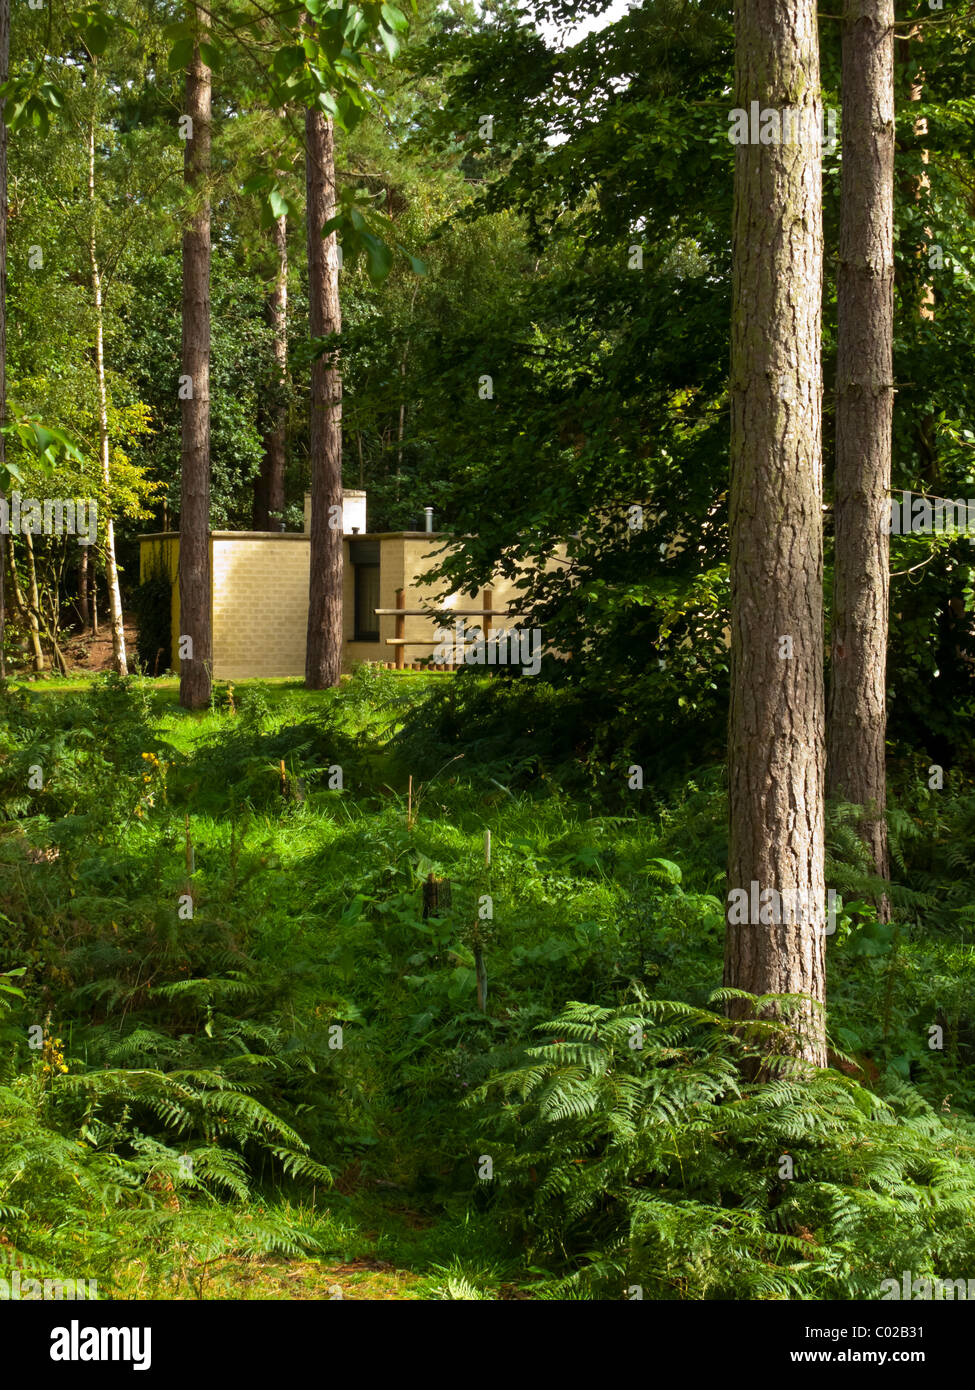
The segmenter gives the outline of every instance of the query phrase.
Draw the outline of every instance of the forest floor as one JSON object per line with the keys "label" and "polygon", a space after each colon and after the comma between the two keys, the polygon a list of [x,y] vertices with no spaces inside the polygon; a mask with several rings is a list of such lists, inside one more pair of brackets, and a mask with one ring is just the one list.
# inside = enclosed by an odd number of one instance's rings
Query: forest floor
{"label": "forest floor", "polygon": [[[93,674],[110,670],[112,665],[112,637],[108,622],[101,622],[97,637],[87,633],[72,634],[63,645],[70,671]],[[137,637],[137,628],[132,615],[126,615],[124,621],[124,631],[126,650],[131,655],[136,651]]]}
{"label": "forest floor", "polygon": [[[65,645],[64,654],[68,664],[68,670],[95,673],[111,670],[111,629],[106,622],[99,625],[99,634],[93,638],[89,631],[72,634]],[[125,647],[130,659],[135,651],[139,633],[131,616],[127,616],[124,623]]]}
{"label": "forest floor", "polygon": [[483,1216],[458,1218],[434,1207],[422,1212],[402,1198],[374,1192],[374,1183],[366,1183],[351,1197],[333,1190],[318,1193],[317,1201],[254,1200],[238,1212],[243,1223],[273,1214],[287,1221],[295,1231],[315,1232],[324,1250],[319,1256],[267,1253],[247,1255],[228,1243],[226,1255],[187,1259],[174,1281],[163,1287],[152,1281],[141,1255],[135,1255],[129,1267],[121,1271],[113,1296],[124,1300],[150,1297],[262,1301],[303,1301],[344,1300],[377,1301],[479,1299],[514,1301],[538,1297],[537,1275],[527,1275],[523,1263],[498,1253],[492,1220]]}
{"label": "forest floor", "polygon": [[[720,769],[704,769],[665,800],[653,792],[631,806],[601,803],[574,765],[520,769],[506,725],[493,745],[458,704],[471,683],[362,667],[331,692],[307,692],[299,679],[214,684],[212,706],[192,714],[178,707],[178,679],[94,680],[84,671],[5,692],[0,769],[0,1062],[0,1241],[43,1270],[82,1270],[113,1298],[292,1300],[547,1300],[572,1287],[601,1298],[647,1282],[668,1297],[861,1297],[899,1268],[969,1268],[975,1195],[975,1088],[966,1059],[973,1035],[966,1002],[975,996],[975,957],[967,927],[975,892],[964,848],[975,839],[975,796],[966,784],[931,810],[921,791],[890,821],[902,925],[878,924],[865,904],[857,841],[839,812],[830,819],[831,873],[848,903],[829,942],[832,1031],[838,1051],[864,1060],[857,1080],[828,1069],[802,1108],[792,1088],[748,1089],[713,1117],[728,1088],[724,1025],[712,1006],[722,978],[727,814]],[[784,1246],[778,1168],[766,1156],[788,1153],[804,1178]],[[29,1054],[26,1029],[49,1017],[52,1051]],[[619,1256],[637,1219],[648,1222],[625,1273]],[[928,1047],[931,1018],[951,1020],[944,1052]],[[446,903],[426,912],[430,879],[451,885]],[[636,1139],[618,1096],[648,1118]],[[490,988],[478,1008],[476,941]],[[23,789],[39,764],[44,786]],[[723,1140],[733,1115],[735,1150]]]}
{"label": "forest floor", "polygon": [[[111,629],[106,621],[101,621],[97,636],[85,631],[72,632],[62,640],[62,648],[68,667],[69,674],[68,678],[101,674],[112,669],[112,640]],[[124,633],[126,650],[131,663],[137,648],[138,629],[133,615],[126,615],[124,619]],[[9,674],[12,679],[30,681],[50,679],[49,671],[39,675],[28,669],[19,670],[12,662]]]}

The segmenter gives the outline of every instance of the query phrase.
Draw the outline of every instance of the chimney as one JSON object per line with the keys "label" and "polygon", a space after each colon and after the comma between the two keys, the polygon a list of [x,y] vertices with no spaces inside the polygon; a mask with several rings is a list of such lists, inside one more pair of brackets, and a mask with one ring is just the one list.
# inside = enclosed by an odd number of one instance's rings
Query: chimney
{"label": "chimney", "polygon": [[[367,533],[366,503],[367,495],[364,490],[342,489],[342,505],[343,535]],[[306,491],[304,501],[304,534],[309,535],[311,528],[311,493]]]}

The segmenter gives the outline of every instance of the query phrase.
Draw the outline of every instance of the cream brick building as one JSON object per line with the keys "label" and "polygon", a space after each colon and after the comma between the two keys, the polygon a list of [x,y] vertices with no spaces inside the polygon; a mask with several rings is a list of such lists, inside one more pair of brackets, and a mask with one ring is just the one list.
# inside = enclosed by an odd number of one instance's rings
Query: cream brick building
{"label": "cream brick building", "polygon": [[[310,506],[306,497],[304,533],[212,532],[210,538],[213,678],[238,679],[249,677],[300,677],[304,675],[309,578]],[[438,602],[446,610],[482,608],[482,595],[443,594],[442,586],[419,583],[419,576],[439,562],[447,543],[438,533],[412,531],[371,533],[366,530],[365,493],[346,492],[343,506],[344,586],[343,671],[362,661],[394,664],[397,648],[386,639],[395,639],[397,619],[393,614],[376,615],[375,609],[396,609],[398,589],[403,591],[402,605],[407,611]],[[179,635],[178,532],[140,536],[140,570],[142,580],[161,569],[171,581],[171,646],[174,666],[178,668]],[[407,615],[402,621],[406,665],[433,654],[436,622],[431,618]],[[492,608],[509,612],[508,627],[516,624],[519,593],[512,579],[494,579]],[[481,619],[470,617],[467,625],[480,625]],[[495,629],[507,620],[494,618]]]}

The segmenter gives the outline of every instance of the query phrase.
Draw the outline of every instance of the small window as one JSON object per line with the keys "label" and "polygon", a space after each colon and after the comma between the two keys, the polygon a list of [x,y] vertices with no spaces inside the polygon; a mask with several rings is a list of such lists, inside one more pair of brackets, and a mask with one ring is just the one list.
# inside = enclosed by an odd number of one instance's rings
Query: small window
{"label": "small window", "polygon": [[379,620],[374,610],[380,606],[380,564],[360,564],[354,564],[354,641],[379,642]]}

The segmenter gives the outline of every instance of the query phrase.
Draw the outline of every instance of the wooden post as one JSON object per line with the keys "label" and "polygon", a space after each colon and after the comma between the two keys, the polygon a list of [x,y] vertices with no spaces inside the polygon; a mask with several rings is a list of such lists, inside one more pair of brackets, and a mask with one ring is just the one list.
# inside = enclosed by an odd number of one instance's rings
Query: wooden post
{"label": "wooden post", "polygon": [[[481,1013],[486,1012],[487,986],[487,975],[483,952],[483,946],[478,919],[475,923],[473,950],[475,966],[476,987],[478,1008]],[[484,832],[484,861],[486,874],[490,867],[491,839],[491,831],[487,828]],[[483,607],[490,607],[489,603],[485,602]],[[488,875],[488,888],[490,883]]]}
{"label": "wooden post", "polygon": [[[397,614],[395,621],[395,637],[401,640],[405,638],[405,617]],[[395,669],[400,670],[403,666],[405,649],[403,645],[396,645],[395,650]],[[397,588],[396,593],[396,608],[402,611],[405,607],[405,592],[404,588]]]}
{"label": "wooden post", "polygon": [[494,606],[493,599],[493,589],[489,587],[485,587],[482,592],[482,608],[486,611],[482,619],[484,640],[486,644],[490,637],[492,625],[492,621],[491,612]]}

